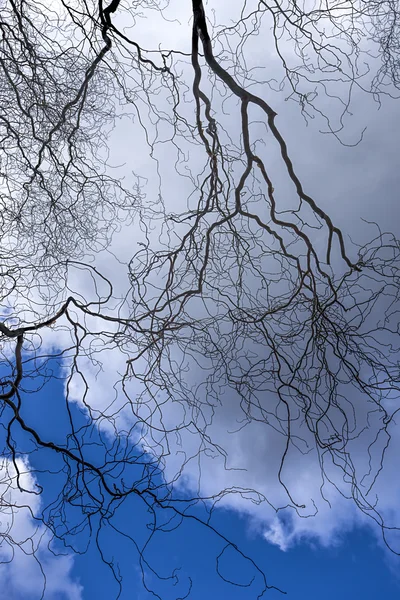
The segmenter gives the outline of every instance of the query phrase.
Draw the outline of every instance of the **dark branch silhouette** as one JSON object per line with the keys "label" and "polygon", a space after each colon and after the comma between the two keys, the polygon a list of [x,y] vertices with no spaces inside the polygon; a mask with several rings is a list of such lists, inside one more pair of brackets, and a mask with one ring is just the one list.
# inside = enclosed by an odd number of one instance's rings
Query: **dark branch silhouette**
{"label": "dark branch silhouette", "polygon": [[[390,536],[399,529],[387,523],[373,492],[395,427],[399,389],[399,242],[392,234],[381,232],[368,244],[356,247],[302,182],[270,98],[274,89],[246,67],[246,48],[262,29],[283,68],[283,81],[277,86],[298,102],[304,118],[321,117],[332,135],[340,138],[356,87],[379,100],[385,94],[395,97],[399,86],[397,3],[379,2],[313,3],[308,10],[291,1],[243,3],[240,19],[227,26],[210,22],[211,7],[192,0],[192,17],[184,47],[147,49],[135,36],[140,11],[150,18],[155,10],[169,28],[168,5],[113,0],[110,4],[63,0],[50,8],[25,0],[6,0],[1,8],[0,110],[1,294],[1,511],[10,518],[0,536],[12,553],[25,545],[13,536],[13,521],[25,508],[53,552],[83,553],[93,544],[117,583],[116,598],[124,588],[117,558],[101,540],[106,528],[130,542],[141,570],[144,589],[161,599],[162,585],[177,585],[177,598],[189,597],[194,581],[179,576],[179,565],[168,575],[151,562],[151,548],[165,534],[191,521],[208,531],[213,540],[216,572],[222,579],[258,599],[275,587],[257,562],[216,526],[214,515],[227,498],[236,496],[308,519],[317,513],[316,503],[300,497],[286,473],[292,452],[315,454],[320,470],[322,499],[329,484],[378,524],[387,547],[398,554]],[[229,471],[232,459],[214,432],[229,394],[239,411],[236,433],[252,422],[264,426],[266,435],[282,439],[275,484],[283,490],[286,503],[277,507],[260,490],[232,485],[209,494],[202,480],[208,459],[215,458]],[[123,118],[132,128],[132,158],[127,155],[124,175],[110,158],[120,142],[111,135]],[[59,386],[59,398],[53,400],[62,425],[54,428],[31,407],[55,381]],[[228,550],[250,565],[254,573],[245,584],[222,568]],[[128,501],[144,517],[139,532],[123,528],[117,516]],[[54,498],[32,508],[29,497],[43,496],[48,479],[54,480]],[[369,458],[365,471],[357,466],[355,443],[360,443]],[[154,167],[154,181],[139,171],[141,155]],[[324,114],[323,93],[339,108],[339,113]],[[129,241],[129,256],[118,254],[120,240]],[[275,174],[272,157],[280,161],[282,172]],[[40,550],[32,543],[31,554],[40,562]],[[199,481],[189,480],[193,464]],[[42,568],[44,598],[47,576]]]}

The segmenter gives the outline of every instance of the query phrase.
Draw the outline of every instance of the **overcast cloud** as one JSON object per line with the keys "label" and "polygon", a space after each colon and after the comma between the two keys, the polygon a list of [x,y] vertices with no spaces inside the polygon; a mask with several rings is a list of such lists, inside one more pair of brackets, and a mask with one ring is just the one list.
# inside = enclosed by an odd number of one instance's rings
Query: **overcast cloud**
{"label": "overcast cloud", "polygon": [[[334,485],[322,478],[319,459],[310,435],[302,430],[297,431],[309,445],[309,452],[305,453],[306,446],[291,447],[282,474],[293,501],[277,479],[285,443],[285,437],[266,424],[255,421],[244,423],[239,397],[230,390],[222,390],[207,433],[214,443],[224,449],[226,456],[202,452],[200,460],[184,460],[204,449],[200,438],[188,424],[192,416],[190,410],[185,416],[180,405],[167,403],[163,407],[163,423],[166,430],[181,422],[188,425],[178,440],[174,435],[169,436],[170,454],[165,458],[166,478],[171,480],[181,468],[182,475],[178,483],[182,490],[198,490],[205,496],[219,495],[222,490],[237,488],[237,492],[221,496],[220,504],[247,515],[267,541],[284,550],[305,540],[316,541],[325,546],[338,544],[345,533],[359,526],[370,526],[380,540],[379,526],[359,510],[351,498],[350,485],[343,483],[340,470],[327,462],[325,468]],[[306,189],[348,237],[362,244],[376,235],[376,228],[363,222],[361,218],[379,223],[382,228],[399,235],[398,192],[400,188],[400,171],[398,167],[399,139],[394,124],[400,122],[400,103],[385,98],[379,111],[372,97],[356,92],[353,107],[354,117],[348,117],[342,139],[349,144],[356,142],[366,126],[362,141],[354,147],[343,146],[333,135],[321,135],[322,121],[317,118],[305,123],[296,104],[284,101],[285,94],[271,91],[268,86],[257,86],[257,92],[268,98],[278,115],[276,122],[287,141],[293,161]],[[104,346],[101,353],[102,371],[84,357],[79,360],[88,385],[87,403],[106,414],[114,414],[119,406],[125,406],[116,426],[125,430],[133,418],[120,386],[114,384],[125,372],[128,355]],[[123,119],[111,138],[111,164],[126,164],[117,170],[129,179],[132,170],[148,178],[146,193],[148,202],[156,201],[159,190],[155,162],[148,160],[143,151],[143,136],[140,127],[129,129]],[[400,451],[400,433],[393,422],[391,443],[385,456],[385,465],[368,496],[372,505],[378,499],[377,508],[384,517],[388,526],[400,526],[400,482],[396,472],[396,461]],[[118,261],[108,252],[98,253],[94,265],[112,280],[116,296],[123,297],[127,290],[126,265],[142,239],[140,228],[121,228],[111,248]],[[49,598],[63,592],[69,600],[80,600],[81,586],[70,578],[71,558],[40,555],[46,572]],[[168,146],[160,144],[155,151],[156,159],[167,161],[161,190],[167,209],[177,213],[185,206],[190,183],[177,178],[168,159]],[[2,565],[3,576],[11,580],[16,600],[23,597],[32,581],[38,584],[42,576],[33,558],[18,551],[12,563]],[[184,49],[188,50],[190,41],[189,11],[180,14],[181,24],[145,24],[146,46],[168,45],[180,40]],[[351,442],[351,453],[358,470],[358,479],[368,472],[367,449],[380,424],[372,419],[370,431]],[[27,510],[18,509],[11,529],[15,536],[40,538],[44,533],[39,526],[37,533]],[[68,287],[86,298],[95,297],[92,281],[85,272],[71,268]],[[265,153],[271,153],[270,167],[274,174],[284,202],[287,188],[278,164],[278,154],[266,132],[265,137]],[[70,341],[68,332],[48,332],[43,339],[48,347],[61,347]],[[75,375],[69,388],[71,400],[81,402],[83,387],[81,378]],[[185,375],[188,387],[200,382],[203,376],[200,369]],[[35,513],[39,508],[37,496],[23,497]],[[139,383],[131,381],[129,390],[131,399],[142,391]],[[350,386],[347,398],[356,404],[363,401]],[[265,54],[253,52],[252,61],[271,56],[272,49],[267,47]],[[367,407],[357,406],[359,423],[365,422]],[[218,8],[220,21],[228,20],[219,3],[209,3]],[[204,422],[210,423],[212,410],[204,405]],[[262,400],[273,405],[277,400],[266,391]],[[278,63],[271,63],[271,78],[278,76]],[[29,575],[22,579],[14,576],[22,566]],[[293,502],[304,508],[279,510]],[[231,115],[232,135],[240,134]],[[196,159],[196,151],[188,145],[187,152]],[[26,474],[27,485],[34,486],[34,479]],[[140,408],[142,416],[155,405]],[[321,105],[330,111],[329,101],[324,99]],[[389,541],[396,547],[396,532]],[[262,49],[260,37],[254,42]],[[12,487],[9,494],[20,494]],[[108,430],[112,434],[116,422]],[[109,428],[104,419],[101,426]]]}

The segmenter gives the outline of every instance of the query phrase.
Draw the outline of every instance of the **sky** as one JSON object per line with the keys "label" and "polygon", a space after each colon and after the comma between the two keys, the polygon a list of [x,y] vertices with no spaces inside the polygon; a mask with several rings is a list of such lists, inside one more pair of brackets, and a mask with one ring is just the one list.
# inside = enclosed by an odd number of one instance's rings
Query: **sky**
{"label": "sky", "polygon": [[[170,453],[164,464],[167,479],[182,469],[182,477],[176,487],[183,498],[200,489],[203,495],[213,495],[225,488],[256,489],[268,502],[254,502],[255,494],[231,494],[223,497],[213,513],[211,524],[255,561],[265,573],[267,582],[297,599],[332,598],[399,598],[399,559],[384,548],[379,528],[331,485],[324,485],[325,501],[320,496],[322,482],[316,453],[303,454],[292,450],[285,474],[296,501],[307,506],[300,519],[293,510],[275,511],[271,506],[285,506],[288,499],[276,480],[283,439],[264,424],[254,421],[243,428],[237,427],[241,417],[239,398],[229,389],[222,389],[209,433],[226,450],[228,461],[210,452],[199,461],[184,462],[183,448],[188,456],[197,452],[200,441],[189,428],[168,439]],[[341,138],[348,146],[341,144],[335,136],[321,133],[326,123],[316,112],[307,123],[300,114],[298,105],[264,84],[255,84],[252,91],[267,95],[278,115],[277,120],[305,186],[348,236],[361,243],[376,235],[376,228],[364,221],[378,221],[381,227],[398,235],[399,140],[395,127],[400,120],[400,103],[385,97],[380,108],[373,98],[355,89],[351,116],[347,114]],[[78,535],[78,549],[81,553],[89,541],[88,552],[75,555],[54,542],[24,507],[1,519],[0,533],[10,530],[27,551],[17,553],[11,563],[7,542],[0,546],[0,599],[35,600],[42,597],[43,575],[32,553],[32,541],[47,577],[45,600],[82,600],[117,597],[119,590],[109,568],[105,567],[87,529]],[[233,586],[215,575],[215,560],[223,548],[222,540],[190,518],[174,531],[160,534],[145,547],[147,560],[165,579],[178,567],[177,578],[160,580],[145,567],[145,584],[166,600],[182,598],[190,591],[190,598],[256,598],[262,586],[259,573],[230,549],[221,556],[219,566],[222,576],[237,583]],[[130,181],[132,169],[146,179],[147,200],[155,201],[160,190],[169,209],[178,213],[184,205],[192,183],[177,176],[171,168],[172,150],[162,141],[153,152],[158,162],[150,160],[144,149],[145,137],[136,116],[120,118],[110,138],[110,164],[115,165],[114,172]],[[123,584],[120,597],[146,600],[154,596],[144,588],[137,550],[129,535],[142,544],[146,541],[148,516],[142,503],[134,496],[120,505],[113,518],[114,530],[105,525],[99,537],[106,562],[119,561]],[[43,484],[43,495],[22,494],[7,482],[15,476],[12,465],[3,459],[0,482],[10,499],[38,514],[57,495],[60,476],[50,474],[61,469],[60,457],[48,452],[33,453],[28,440],[16,431],[16,437],[27,450],[27,458],[19,458],[27,490]],[[45,436],[62,441],[69,425],[59,360],[52,367],[61,380],[50,380],[35,394],[25,394],[23,415]],[[102,367],[92,365],[83,354],[79,361],[89,386],[87,401],[97,410],[112,412],[126,402],[120,384],[115,385],[116,375],[124,372],[126,355],[104,346]],[[109,252],[99,252],[93,264],[101,271],[112,278],[121,296],[127,291],[126,264],[144,233],[134,224],[120,230]],[[400,524],[400,481],[397,467],[400,433],[393,423],[391,445],[385,456],[385,467],[374,485],[381,510],[395,527]],[[190,42],[189,8],[179,11],[180,22],[167,27],[155,12],[154,19],[136,22],[137,40],[154,46],[173,43],[187,49]],[[124,408],[115,423],[101,422],[100,431],[93,430],[86,450],[92,460],[101,462],[104,456],[95,443],[102,441],[112,445],[115,428],[120,435],[132,425],[132,415]],[[270,46],[257,36],[247,49],[249,66],[271,61],[271,76],[277,76],[278,67]],[[258,123],[261,149],[266,133],[265,152],[276,178],[282,203],[286,202],[288,192],[277,154],[268,147],[268,129]],[[87,298],[96,297],[94,279],[80,269],[70,267],[68,289]],[[85,423],[82,401],[82,378],[75,374],[69,385],[70,410],[77,423]],[[44,351],[66,346],[71,338],[65,329],[48,331],[43,338]],[[165,427],[186,419],[179,405],[165,404],[163,418]],[[352,451],[360,471],[364,469],[368,436],[353,443]],[[223,123],[231,126],[230,135],[239,137],[233,106],[226,102]],[[232,17],[218,1],[208,5],[218,11],[218,20],[227,22]],[[337,103],[324,97],[318,106],[332,111],[333,121],[337,118]],[[187,378],[191,386],[201,382],[202,371],[192,368]],[[348,393],[363,417],[362,399],[349,387]],[[199,161],[198,150],[187,145],[187,160]],[[206,510],[197,505],[190,514],[204,519]],[[141,390],[134,380],[128,390],[132,398]],[[279,590],[269,589],[264,597],[281,598]],[[168,127],[160,124],[160,138],[168,139]],[[79,514],[72,509],[66,518],[75,524]],[[177,15],[177,3],[172,2],[167,16]],[[163,187],[159,189],[157,171],[163,176]],[[395,531],[391,540],[400,551]],[[154,433],[153,442],[164,444]],[[152,410],[150,401],[141,410]],[[261,118],[254,110],[253,119]]]}
{"label": "sky", "polygon": [[[339,596],[347,600],[355,597],[367,600],[379,597],[395,600],[399,595],[398,559],[383,550],[377,538],[379,533],[366,524],[339,531],[337,536],[324,545],[312,538],[298,541],[285,551],[273,544],[268,543],[260,530],[259,523],[250,517],[229,508],[216,509],[212,523],[265,571],[268,584],[286,592],[288,598],[316,600],[322,596],[330,600]],[[255,580],[249,588],[225,583],[215,574],[215,559],[222,546],[211,532],[194,522],[185,522],[175,531],[158,537],[146,556],[153,567],[164,577],[178,567],[179,583],[159,581],[147,572],[147,582],[167,600],[183,597],[188,589],[189,577],[193,583],[189,597],[198,600],[205,597],[220,598],[255,598],[259,591],[260,581]],[[47,538],[42,529],[36,530],[35,523],[25,510],[15,513],[12,534],[15,540],[31,536],[40,549],[38,553],[47,579],[45,598],[52,600],[85,600],[91,598],[115,598],[119,590],[114,578],[101,561],[97,549],[91,545],[87,553],[80,555],[55,556],[46,549]],[[28,551],[26,556],[17,552],[13,561],[0,567],[1,585],[0,598],[18,600],[41,598],[43,580],[38,565]],[[141,572],[138,567],[138,555],[132,543],[124,537],[106,529],[102,537],[102,545],[106,558],[117,555],[123,580],[121,599],[149,600],[154,596],[143,589]],[[64,401],[62,384],[53,382],[46,386],[46,392],[23,413],[33,426],[40,422],[44,430],[50,425],[54,438],[62,437],[67,425],[61,407]],[[26,475],[22,485],[28,489],[35,489],[35,480],[44,486],[43,497],[23,498],[15,490],[16,502],[30,506],[34,511],[52,499],[57,485],[52,477],[41,470],[57,470],[57,461],[49,454],[45,460],[39,455],[31,454],[28,467],[35,475]],[[137,539],[142,538],[145,515],[133,500],[125,503],[119,510],[115,525],[128,534],[135,534]],[[228,551],[220,565],[221,574],[241,585],[248,584],[254,576],[254,571],[245,560]],[[264,597],[279,598],[283,595],[274,589],[267,591]],[[2,559],[6,558],[6,546],[3,542],[0,552]],[[8,521],[7,516],[2,515],[2,528]],[[60,551],[61,546],[53,543],[52,549]],[[82,415],[74,414],[78,423]],[[79,409],[76,405],[72,411],[77,414]],[[201,509],[194,513],[202,516]]]}

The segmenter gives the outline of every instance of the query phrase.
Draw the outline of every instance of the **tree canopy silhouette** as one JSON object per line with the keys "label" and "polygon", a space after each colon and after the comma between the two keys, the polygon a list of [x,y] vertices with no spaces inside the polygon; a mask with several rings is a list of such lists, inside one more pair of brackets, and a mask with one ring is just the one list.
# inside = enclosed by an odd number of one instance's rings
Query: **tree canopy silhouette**
{"label": "tree canopy silhouette", "polygon": [[[286,467],[296,454],[313,455],[320,470],[322,499],[330,485],[379,525],[385,543],[395,554],[397,525],[387,524],[374,490],[392,437],[399,396],[399,240],[376,227],[375,239],[357,246],[302,181],[275,105],[280,94],[299,105],[299,119],[321,124],[322,131],[344,143],[345,125],[361,91],[381,103],[383,95],[395,98],[399,87],[398,2],[359,0],[316,2],[238,1],[222,10],[221,3],[115,0],[108,4],[79,0],[56,0],[48,5],[28,0],[2,0],[0,65],[1,339],[1,494],[3,561],[11,561],[18,548],[40,560],[38,531],[53,552],[84,552],[94,544],[117,582],[116,596],[124,591],[117,546],[110,555],[101,538],[107,528],[131,541],[146,589],[161,599],[163,585],[178,584],[177,598],[188,597],[193,586],[190,577],[180,579],[178,569],[164,576],[149,560],[149,549],[164,533],[192,520],[214,536],[216,568],[222,580],[258,597],[273,586],[265,572],[214,524],[213,511],[231,495],[310,519],[318,512],[317,501],[303,498]],[[260,489],[228,484],[209,491],[202,478],[210,457],[221,461],[228,473],[236,467],[213,429],[228,407],[235,415],[235,435],[253,422],[263,426],[279,454],[275,476],[285,501],[276,506]],[[250,583],[240,584],[222,568],[224,553],[233,551],[252,567]],[[143,518],[143,532],[121,527],[118,515],[128,501]],[[38,527],[26,536],[32,541],[28,550],[14,528],[20,511],[28,510]],[[43,417],[45,402],[51,402],[58,426]],[[174,47],[162,44],[179,29]],[[56,382],[64,392],[47,392]]]}

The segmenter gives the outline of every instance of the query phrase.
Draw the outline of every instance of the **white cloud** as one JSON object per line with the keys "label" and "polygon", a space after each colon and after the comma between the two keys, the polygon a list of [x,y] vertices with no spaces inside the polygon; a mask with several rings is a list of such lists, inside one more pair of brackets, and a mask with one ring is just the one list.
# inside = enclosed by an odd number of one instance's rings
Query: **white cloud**
{"label": "white cloud", "polygon": [[[218,495],[223,489],[231,489],[232,493],[221,498],[219,504],[247,515],[254,520],[265,539],[284,550],[304,540],[314,540],[325,546],[338,543],[343,534],[355,527],[373,523],[344,495],[351,495],[351,486],[341,481],[340,471],[326,465],[333,481],[343,494],[321,476],[319,460],[315,450],[306,455],[292,446],[281,476],[294,502],[306,508],[275,511],[292,502],[277,477],[286,439],[267,425],[254,421],[241,428],[242,413],[238,397],[231,393],[221,394],[213,408],[205,402],[202,408],[205,423],[209,423],[213,412],[213,423],[206,431],[213,441],[225,450],[226,458],[216,452],[205,452],[199,435],[190,424],[192,416],[200,423],[197,407],[186,405],[186,415],[181,405],[168,402],[162,406],[164,428],[173,430],[178,422],[187,425],[178,440],[174,433],[169,436],[170,451],[165,460],[167,478],[171,479],[182,469],[181,485],[206,495]],[[362,234],[358,222],[360,216],[379,219],[382,215],[382,203],[376,208],[376,193],[381,186],[387,187],[385,222],[394,221],[393,188],[388,188],[386,181],[393,181],[395,151],[388,155],[385,164],[377,162],[375,152],[369,152],[365,145],[350,149],[338,146],[336,140],[318,137],[298,123],[299,117],[296,106],[285,111],[283,104],[278,106],[280,126],[290,142],[296,164],[301,163],[301,169],[308,179],[307,184],[321,204],[348,233]],[[101,369],[84,357],[78,360],[88,385],[87,404],[108,415],[115,414],[121,406],[126,406],[123,415],[116,424],[118,429],[127,428],[132,419],[132,409],[141,385],[134,381],[128,384],[130,403],[114,383],[125,372],[127,355],[101,341],[98,346]],[[385,467],[368,496],[373,506],[377,495],[379,508],[392,524],[400,524],[400,484],[396,472],[400,437],[393,431],[392,444],[385,458]],[[18,582],[18,564],[23,564],[31,580],[40,581],[41,575],[35,559],[20,552],[10,565],[2,565],[3,572],[14,582],[16,598],[24,592],[25,580]],[[112,279],[116,295],[123,297],[126,292],[126,266],[113,259],[111,254],[99,253],[95,264]],[[39,540],[42,529],[35,530],[33,522],[26,509],[20,509],[14,514],[13,532],[17,540],[24,540],[24,534]],[[375,114],[372,137],[368,142],[368,147],[386,148],[385,136],[395,117]],[[70,269],[69,289],[80,293],[84,298],[95,300],[94,288],[82,271]],[[135,250],[137,238],[123,229],[112,248],[118,258],[128,260]],[[143,163],[143,157],[139,157],[142,140],[132,145],[132,138],[126,135],[117,146],[122,157],[129,156],[130,164]],[[370,438],[361,436],[352,444],[352,456],[360,474],[366,471],[366,454]],[[65,331],[44,332],[43,343],[54,347],[68,345],[71,335]],[[72,558],[42,558],[42,564],[47,567],[51,561],[55,573],[63,572],[70,577]],[[86,389],[79,375],[75,375],[70,385],[70,399],[79,401]],[[159,398],[138,409],[146,420],[154,409],[153,424],[157,425]],[[80,586],[71,581],[61,592],[72,600],[80,597]],[[58,578],[48,574],[47,592],[56,594]],[[21,494],[25,501],[35,511],[36,496]],[[180,189],[170,185],[176,181],[175,174],[170,174],[164,189]],[[194,371],[185,374],[189,386],[196,380]],[[113,432],[115,423],[111,427],[103,420],[102,426]],[[185,461],[200,452],[201,459]],[[27,483],[34,485],[34,481],[28,477]],[[42,555],[39,543],[37,553]],[[157,181],[150,184],[157,188]]]}
{"label": "white cloud", "polygon": [[[219,495],[225,488],[233,492],[222,497],[218,504],[247,515],[254,520],[267,541],[285,550],[298,543],[314,541],[324,546],[337,545],[345,534],[355,527],[372,527],[379,540],[380,528],[358,508],[352,499],[351,483],[344,483],[341,470],[326,462],[325,467],[332,483],[322,477],[318,455],[314,450],[306,454],[292,445],[282,473],[282,478],[295,504],[306,508],[275,510],[293,503],[278,480],[279,467],[286,439],[267,425],[254,421],[242,427],[243,414],[237,395],[222,389],[218,400],[211,407],[204,391],[203,415],[192,405],[167,402],[161,406],[164,429],[173,430],[177,423],[185,424],[179,438],[173,433],[168,436],[169,452],[165,459],[167,479],[171,479],[182,470],[180,485],[208,496]],[[359,222],[360,216],[379,221],[383,213],[382,204],[376,206],[374,188],[369,196],[364,184],[363,172],[368,171],[368,181],[393,179],[393,165],[388,161],[379,165],[368,151],[369,146],[383,148],[389,122],[394,119],[392,114],[374,114],[375,119],[369,144],[350,149],[338,146],[336,140],[323,138],[299,125],[288,135],[295,148],[294,156],[299,158],[309,186],[322,205],[347,233],[364,238],[370,236]],[[126,386],[131,403],[114,385],[118,373],[123,374],[127,357],[113,348],[104,347],[99,355],[104,368],[100,372],[84,358],[81,363],[89,388],[86,400],[92,407],[114,414],[121,405],[127,405],[118,427],[127,428],[132,417],[131,409],[140,390],[140,384],[134,380]],[[365,499],[385,517],[386,525],[400,525],[400,484],[396,475],[396,467],[400,444],[399,435],[393,426],[391,444],[386,454],[384,468]],[[370,416],[370,429],[352,442],[350,447],[359,485],[368,469],[368,446],[380,425]],[[210,422],[213,412],[213,422],[206,431],[214,443],[224,449],[226,457],[206,449],[200,436],[189,423],[193,417],[199,425]],[[158,406],[164,398],[162,394],[137,410],[144,419],[152,418],[154,426],[160,425]],[[345,392],[356,408],[360,431],[365,423],[367,407],[362,396],[355,396],[354,388],[348,387]],[[383,215],[386,223],[392,222],[395,209],[393,205],[394,189],[389,186],[382,201],[388,212]],[[77,401],[83,394],[78,375],[71,390],[71,397]],[[196,384],[196,369],[191,368],[184,376],[189,387]],[[122,268],[114,280],[116,289],[125,280]],[[366,477],[361,491],[366,493],[372,477]],[[84,290],[85,282],[77,277],[74,286]],[[110,256],[106,269],[112,274],[114,264]],[[153,431],[154,440],[162,445],[162,436]],[[367,102],[363,107],[365,120],[371,107]],[[390,539],[395,548],[397,533],[392,531]],[[313,448],[310,435],[299,432]],[[345,157],[356,156],[355,166]],[[364,511],[374,516],[374,511],[370,508]],[[201,458],[188,460],[201,452]],[[274,401],[272,396],[265,399],[265,403]],[[154,445],[148,436],[148,448]],[[287,129],[293,125],[288,118]],[[128,255],[131,248],[124,247]],[[287,114],[294,115],[291,108]],[[336,175],[343,172],[342,179]]]}
{"label": "white cloud", "polygon": [[0,600],[38,600],[42,597],[46,600],[81,600],[83,588],[72,576],[73,556],[57,556],[48,549],[50,538],[43,524],[33,518],[40,513],[41,497],[34,493],[37,489],[35,478],[30,471],[28,462],[17,458],[16,464],[20,475],[18,483],[16,469],[10,461],[3,457],[0,464],[0,581]]}

